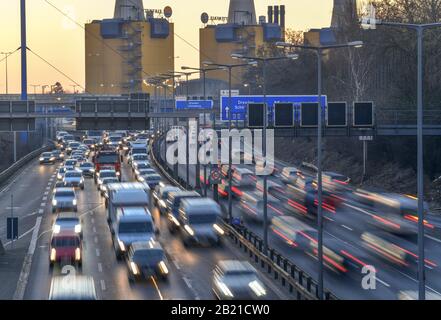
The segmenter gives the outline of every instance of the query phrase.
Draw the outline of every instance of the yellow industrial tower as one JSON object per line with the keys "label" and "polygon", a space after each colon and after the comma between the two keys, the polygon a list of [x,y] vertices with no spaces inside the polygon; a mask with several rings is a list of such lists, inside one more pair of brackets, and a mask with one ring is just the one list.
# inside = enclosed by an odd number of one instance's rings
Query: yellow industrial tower
{"label": "yellow industrial tower", "polygon": [[[268,44],[283,40],[284,36],[285,22],[285,6],[273,6],[268,7],[268,22],[265,16],[260,16],[258,21],[253,0],[230,0],[228,19],[227,23],[214,25],[210,24],[200,29],[200,64],[202,69],[204,61],[209,61],[220,64],[235,64],[239,62],[231,58],[231,53],[238,53],[251,56],[255,56],[259,48]],[[228,81],[228,74],[224,71],[209,72],[209,78]],[[234,69],[233,78],[233,84],[239,84],[243,70]],[[203,23],[207,23],[210,19],[205,12],[202,16]]]}
{"label": "yellow industrial tower", "polygon": [[[152,93],[153,89],[145,84],[145,80],[150,76],[174,70],[174,25],[164,18],[154,18],[154,11],[145,11],[141,0],[116,0],[114,19],[95,20],[85,25],[86,91],[93,94],[113,95],[146,92]],[[172,12],[164,12],[167,17]]]}

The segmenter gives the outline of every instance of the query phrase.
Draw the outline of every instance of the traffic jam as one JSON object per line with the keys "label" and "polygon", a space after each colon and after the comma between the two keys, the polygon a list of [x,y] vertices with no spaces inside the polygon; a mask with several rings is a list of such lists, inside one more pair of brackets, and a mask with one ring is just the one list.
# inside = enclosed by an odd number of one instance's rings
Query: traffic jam
{"label": "traffic jam", "polygon": [[[39,160],[41,166],[52,165],[57,166],[55,187],[51,194],[51,213],[54,217],[48,250],[49,265],[52,276],[49,298],[53,300],[74,299],[98,299],[93,277],[83,275],[74,277],[68,290],[62,283],[63,276],[58,274],[58,270],[66,266],[73,267],[80,275],[84,262],[83,247],[83,232],[85,228],[80,194],[97,192],[105,208],[109,234],[112,240],[114,253],[118,263],[126,266],[128,283],[134,283],[140,280],[153,279],[157,282],[167,282],[172,268],[166,251],[161,244],[161,234],[153,210],[158,210],[161,219],[165,220],[170,234],[180,239],[185,247],[221,247],[226,233],[223,227],[221,208],[213,199],[201,197],[200,193],[185,190],[166,183],[151,161],[150,152],[152,132],[139,132],[117,131],[113,132],[89,131],[82,135],[60,131],[56,135],[56,149],[42,154]],[[261,299],[266,297],[267,289],[259,278],[257,270],[247,261],[233,260],[219,260],[212,276],[213,299]],[[125,175],[124,171],[132,174]]]}

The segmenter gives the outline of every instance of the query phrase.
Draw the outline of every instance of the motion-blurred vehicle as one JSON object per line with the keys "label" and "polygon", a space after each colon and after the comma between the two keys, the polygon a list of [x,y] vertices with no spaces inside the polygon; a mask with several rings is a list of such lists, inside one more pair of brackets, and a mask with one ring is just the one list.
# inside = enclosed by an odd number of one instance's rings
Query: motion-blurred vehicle
{"label": "motion-blurred vehicle", "polygon": [[332,172],[323,172],[322,179],[323,184],[323,188],[329,191],[338,193],[343,192],[348,190],[349,184],[352,180],[350,178],[344,175],[338,173]]}
{"label": "motion-blurred vehicle", "polygon": [[225,260],[218,263],[213,272],[212,285],[212,289],[216,298],[220,300],[240,300],[263,299],[267,296],[267,291],[263,283],[259,280],[256,269],[248,262],[244,261],[230,260]]}
{"label": "motion-blurred vehicle", "polygon": [[109,177],[111,178],[104,178],[102,179],[102,183],[100,186],[100,192],[101,196],[106,197],[107,192],[108,194],[108,188],[106,187],[110,184],[117,183],[119,183],[119,179],[114,177]]}
{"label": "motion-blurred vehicle", "polygon": [[270,228],[274,234],[287,244],[292,247],[304,250],[308,247],[311,240],[312,239],[311,234],[315,234],[315,229],[314,229],[305,223],[291,216],[280,216],[272,218]]}
{"label": "motion-blurred vehicle", "polygon": [[165,214],[167,206],[166,202],[168,197],[169,192],[177,192],[181,190],[179,189],[181,188],[170,185],[159,185],[157,186],[156,186],[152,194],[153,202],[153,204],[157,207],[161,214]]}
{"label": "motion-blurred vehicle", "polygon": [[163,280],[166,280],[169,274],[168,262],[164,251],[160,244],[157,241],[151,240],[150,241],[138,242],[134,242],[130,247],[126,260],[127,265],[129,272],[129,281],[135,281],[140,278],[147,279],[151,277],[159,278]]}
{"label": "motion-blurred vehicle", "polygon": [[[93,277],[89,276],[79,275],[69,275],[63,276],[56,276],[52,278],[51,283],[49,295],[49,300],[58,300],[73,301],[78,300],[91,301],[98,300],[95,286]],[[68,279],[65,277],[71,277]]]}
{"label": "motion-blurred vehicle", "polygon": [[158,232],[156,228],[152,217],[147,207],[121,207],[116,209],[116,211],[111,216],[110,228],[112,233],[112,238],[116,255],[118,259],[125,255],[133,242],[144,242],[156,239],[154,234]]}
{"label": "motion-blurred vehicle", "polygon": [[56,263],[65,264],[76,265],[77,267],[81,266],[82,262],[82,242],[79,234],[71,231],[63,231],[58,233],[53,233],[50,243],[49,250],[49,260],[51,269]]}
{"label": "motion-blurred vehicle", "polygon": [[84,184],[84,180],[82,172],[83,171],[77,170],[73,171],[67,171],[64,175],[63,181],[66,187],[79,188],[83,191],[85,186]]}
{"label": "motion-blurred vehicle", "polygon": [[147,173],[148,174],[141,174],[138,179],[140,183],[141,182],[142,182],[146,184],[151,188],[149,189],[153,189],[161,183],[161,179],[162,179],[160,175],[156,173],[151,174]]}
{"label": "motion-blurred vehicle", "polygon": [[179,191],[175,192],[169,192],[168,197],[166,203],[167,209],[166,207],[166,212],[168,224],[168,228],[171,233],[174,233],[180,226],[180,222],[178,221],[179,215],[179,209],[181,204],[181,200],[189,198],[200,198],[199,192],[191,191]]}
{"label": "motion-blurred vehicle", "polygon": [[80,217],[74,212],[60,212],[57,217],[53,226],[53,232],[54,234],[58,234],[65,231],[73,232],[80,235],[81,238],[83,238],[83,234],[82,223]]}
{"label": "motion-blurred vehicle", "polygon": [[301,170],[295,167],[284,167],[281,173],[281,180],[286,184],[292,184],[296,183],[296,182],[299,177],[303,177]]}
{"label": "motion-blurred vehicle", "polygon": [[226,232],[221,227],[219,221],[221,214],[220,206],[214,200],[207,198],[186,198],[181,201],[178,219],[180,226],[182,240],[185,246],[192,244],[211,245],[220,245],[222,237]]}
{"label": "motion-blurred vehicle", "polygon": [[39,158],[39,163],[42,164],[55,164],[56,161],[56,157],[51,153],[53,152],[45,152],[41,154]]}
{"label": "motion-blurred vehicle", "polygon": [[52,202],[52,214],[60,211],[77,211],[77,200],[74,188],[63,187],[61,188],[56,188],[53,193]]}
{"label": "motion-blurred vehicle", "polygon": [[95,171],[93,163],[89,162],[85,162],[81,164],[80,163],[79,169],[84,177],[88,177],[90,178],[94,177]]}
{"label": "motion-blurred vehicle", "polygon": [[141,169],[137,169],[135,172],[135,178],[140,182],[144,182],[144,179],[140,179],[142,176],[150,174],[155,174],[157,173],[154,169],[150,168],[145,168]]}
{"label": "motion-blurred vehicle", "polygon": [[[264,206],[263,197],[263,192],[256,190],[257,191],[245,192],[243,193],[239,203],[238,208],[244,218],[257,223],[263,223],[264,219],[263,210]],[[274,197],[268,194],[267,201],[267,215],[268,219],[279,215],[283,215],[283,212],[277,207],[280,205],[280,201]]]}

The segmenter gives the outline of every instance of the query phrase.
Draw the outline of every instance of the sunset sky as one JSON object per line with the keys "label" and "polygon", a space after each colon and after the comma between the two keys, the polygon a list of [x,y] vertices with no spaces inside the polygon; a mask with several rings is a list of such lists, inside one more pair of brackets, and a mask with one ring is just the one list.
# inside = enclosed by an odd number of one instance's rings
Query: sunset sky
{"label": "sunset sky", "polygon": [[[51,3],[82,25],[87,22],[95,19],[112,18],[115,0],[27,0],[27,15],[28,47],[52,63],[80,84],[84,85],[84,30],[67,19],[47,3]],[[199,29],[202,25],[200,21],[202,11],[214,16],[227,16],[229,0],[144,0],[145,8],[160,9],[169,4],[174,11],[171,21],[175,23],[175,32],[195,47],[199,47]],[[287,14],[287,27],[298,30],[306,30],[310,28],[329,26],[332,12],[332,0],[255,0],[257,15],[266,15],[268,5],[286,4]],[[0,0],[0,52],[12,51],[20,47],[20,23],[19,0]],[[72,82],[28,52],[28,85],[52,84],[59,80],[67,90],[72,91]],[[180,69],[181,65],[197,66],[199,59],[198,51],[176,36],[175,41],[175,56],[180,56],[176,61],[176,68]],[[15,93],[20,91],[20,56],[18,52],[9,58],[9,93]],[[0,63],[0,93],[5,93],[5,61]],[[29,93],[33,93],[34,89],[29,85]]]}

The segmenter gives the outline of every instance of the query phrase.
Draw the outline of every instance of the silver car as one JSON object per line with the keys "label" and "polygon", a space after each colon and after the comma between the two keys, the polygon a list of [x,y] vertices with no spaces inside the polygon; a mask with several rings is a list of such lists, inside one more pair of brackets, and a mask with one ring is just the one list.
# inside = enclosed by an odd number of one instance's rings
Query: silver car
{"label": "silver car", "polygon": [[77,200],[75,192],[76,191],[72,188],[63,187],[61,188],[56,188],[53,193],[52,202],[52,213],[55,213],[61,211],[77,211]]}
{"label": "silver car", "polygon": [[265,287],[258,277],[256,269],[248,262],[235,260],[223,260],[225,261],[220,261],[213,271],[212,289],[217,299],[222,300],[234,300],[238,299],[240,300],[263,299],[267,296],[267,291]]}
{"label": "silver car", "polygon": [[68,171],[65,173],[63,181],[66,187],[81,188],[81,190],[84,190],[84,180],[83,176],[82,171],[76,170],[74,171]]}

